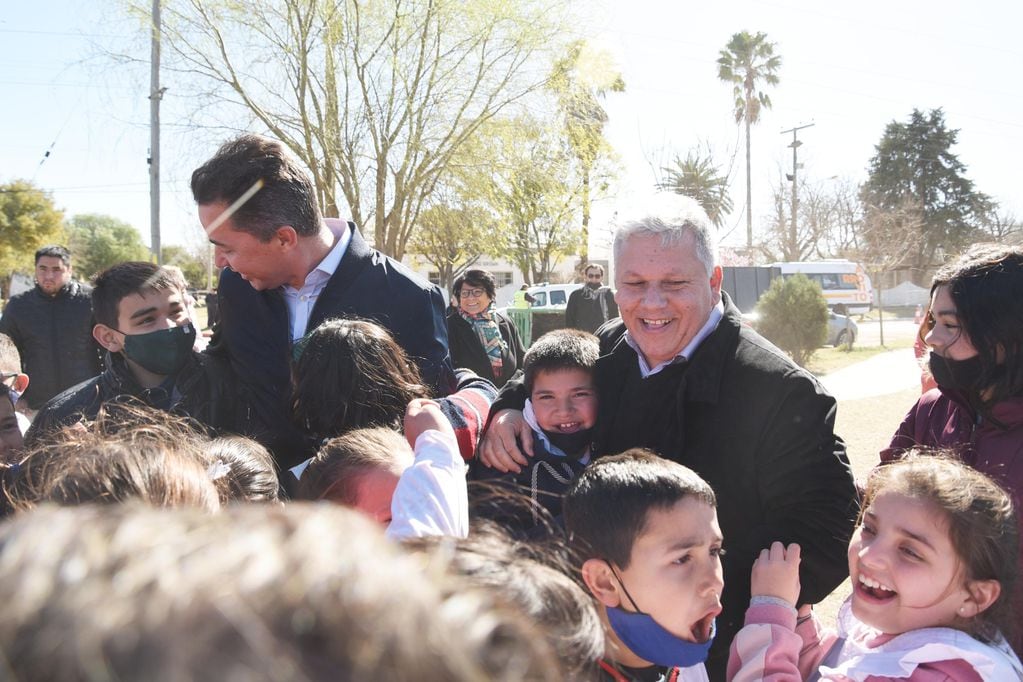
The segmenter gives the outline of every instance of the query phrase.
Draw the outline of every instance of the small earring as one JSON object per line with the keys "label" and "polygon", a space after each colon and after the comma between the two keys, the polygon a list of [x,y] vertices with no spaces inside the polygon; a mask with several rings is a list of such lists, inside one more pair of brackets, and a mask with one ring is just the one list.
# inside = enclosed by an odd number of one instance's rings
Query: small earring
{"label": "small earring", "polygon": [[964,608],[966,607],[960,606],[958,610],[959,615],[964,615]]}

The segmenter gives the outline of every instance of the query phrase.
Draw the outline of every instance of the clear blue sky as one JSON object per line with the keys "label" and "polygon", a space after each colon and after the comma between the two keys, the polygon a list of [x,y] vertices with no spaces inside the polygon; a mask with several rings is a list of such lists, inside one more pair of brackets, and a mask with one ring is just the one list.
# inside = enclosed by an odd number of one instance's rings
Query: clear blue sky
{"label": "clear blue sky", "polygon": [[[716,80],[715,56],[734,31],[766,31],[782,56],[781,84],[770,92],[775,108],[765,113],[753,136],[754,221],[767,212],[768,184],[791,163],[790,139],[779,132],[812,120],[816,127],[801,132],[801,157],[808,179],[839,177],[860,181],[886,122],[905,119],[913,108],[944,107],[949,126],[961,129],[957,152],[978,187],[1023,219],[1023,200],[1018,180],[1023,147],[1023,99],[1017,83],[1023,56],[1017,33],[1023,22],[1023,2],[983,0],[972,2],[899,0],[828,3],[794,0],[699,3],[654,0],[608,1],[593,4],[578,32],[594,37],[614,54],[625,76],[627,91],[608,100],[610,138],[626,168],[617,196],[647,191],[653,181],[652,167],[700,142],[709,143],[723,160],[740,144],[731,115],[731,89]],[[104,48],[122,48],[134,39],[147,59],[145,34],[118,16],[117,3],[44,0],[33,3],[11,1],[0,16],[0,87],[5,94],[0,113],[0,181],[26,177],[50,191],[66,213],[108,213],[133,224],[148,242],[148,66],[122,67],[95,56]],[[163,111],[163,243],[200,243],[202,239],[186,183],[192,169],[212,153],[221,134],[194,129],[190,104],[175,97],[175,83],[168,76]],[[740,149],[733,176],[735,206],[727,242],[744,240],[744,163]],[[610,200],[598,209],[595,220],[606,220],[613,206]]]}

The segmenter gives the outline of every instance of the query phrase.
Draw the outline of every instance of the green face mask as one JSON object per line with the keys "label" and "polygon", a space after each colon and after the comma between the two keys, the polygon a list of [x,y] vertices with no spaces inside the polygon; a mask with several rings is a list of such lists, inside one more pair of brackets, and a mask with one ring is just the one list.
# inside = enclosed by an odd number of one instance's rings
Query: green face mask
{"label": "green face mask", "polygon": [[186,363],[191,354],[196,336],[195,328],[189,322],[181,326],[137,335],[125,334],[123,351],[125,356],[143,368],[155,374],[167,376],[173,374]]}

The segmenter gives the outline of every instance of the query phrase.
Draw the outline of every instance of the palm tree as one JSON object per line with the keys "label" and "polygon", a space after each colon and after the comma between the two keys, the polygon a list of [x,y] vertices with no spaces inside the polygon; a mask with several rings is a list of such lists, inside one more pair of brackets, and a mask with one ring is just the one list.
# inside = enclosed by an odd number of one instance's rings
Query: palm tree
{"label": "palm tree", "polygon": [[726,48],[720,51],[718,61],[718,76],[720,80],[734,84],[733,93],[735,100],[734,112],[736,123],[745,122],[746,152],[746,177],[747,247],[752,249],[752,228],[750,138],[750,126],[758,122],[762,107],[771,108],[771,101],[767,94],[757,90],[759,82],[777,86],[779,80],[777,73],[781,65],[781,57],[774,54],[775,44],[767,41],[767,35],[761,31],[753,35],[744,31],[733,35]]}
{"label": "palm tree", "polygon": [[665,178],[658,184],[658,188],[691,197],[699,203],[715,226],[720,228],[726,215],[732,211],[733,203],[728,193],[728,178],[720,173],[709,152],[704,156],[696,150],[690,150],[684,160],[678,156],[674,159],[674,167],[664,167]]}

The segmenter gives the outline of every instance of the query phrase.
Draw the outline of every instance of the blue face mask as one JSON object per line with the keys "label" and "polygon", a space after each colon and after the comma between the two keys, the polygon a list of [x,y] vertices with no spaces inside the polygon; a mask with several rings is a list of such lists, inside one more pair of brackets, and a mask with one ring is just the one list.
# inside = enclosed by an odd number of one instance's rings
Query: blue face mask
{"label": "blue face mask", "polygon": [[689,642],[674,635],[661,626],[648,614],[641,612],[615,571],[616,577],[636,611],[632,612],[616,607],[607,607],[606,611],[610,627],[623,644],[639,657],[660,666],[673,667],[688,667],[705,662],[716,633],[716,622],[712,623],[708,640],[701,643]]}

